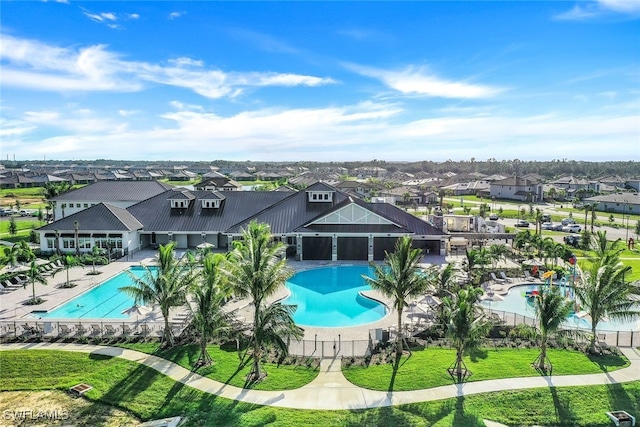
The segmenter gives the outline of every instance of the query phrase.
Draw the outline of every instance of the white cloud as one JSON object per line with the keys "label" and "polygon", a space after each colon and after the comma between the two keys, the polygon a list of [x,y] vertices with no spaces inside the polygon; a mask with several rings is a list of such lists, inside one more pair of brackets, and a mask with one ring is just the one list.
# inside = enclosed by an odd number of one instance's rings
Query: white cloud
{"label": "white cloud", "polygon": [[176,12],[172,12],[168,15],[168,19],[171,20],[173,20],[178,18],[182,16],[184,13],[185,12],[180,12],[174,11]]}
{"label": "white cloud", "polygon": [[575,5],[569,10],[556,15],[554,18],[560,20],[582,20],[595,18],[606,15],[619,14],[634,16],[640,16],[640,1],[636,0],[597,0],[594,2],[584,2]]}
{"label": "white cloud", "polygon": [[139,19],[140,17],[140,15],[136,13],[132,13],[127,15],[128,19]]}
{"label": "white cloud", "polygon": [[421,67],[408,67],[400,71],[385,70],[351,64],[346,64],[348,68],[362,75],[378,79],[390,88],[400,92],[406,95],[415,95],[435,97],[468,99],[475,98],[487,98],[499,93],[502,89],[484,85],[473,84],[462,81],[452,81],[441,78]]}
{"label": "white cloud", "polygon": [[532,116],[516,116],[495,111],[457,110],[431,117],[427,116],[408,122],[403,122],[403,109],[395,104],[367,102],[339,107],[285,109],[274,108],[245,111],[226,116],[175,100],[171,105],[176,110],[160,115],[164,120],[140,129],[134,129],[121,119],[100,119],[94,112],[74,110],[69,112],[47,111],[31,112],[19,121],[18,129],[33,126],[59,127],[55,137],[30,142],[27,131],[3,139],[3,151],[19,154],[23,159],[45,155],[49,158],[77,158],[80,151],[84,158],[156,159],[175,158],[190,160],[215,157],[233,160],[305,160],[332,161],[364,160],[373,157],[389,160],[406,160],[427,159],[442,161],[448,159],[485,158],[489,155],[502,159],[518,158],[539,160],[569,157],[578,160],[640,159],[640,148],[636,148],[640,121],[636,110],[620,110],[609,114],[571,115],[556,113]]}
{"label": "white cloud", "polygon": [[335,83],[332,79],[288,73],[262,72],[226,72],[214,69],[207,69],[202,61],[186,58],[169,59],[169,66],[144,62],[124,61],[117,54],[110,52],[104,44],[80,48],[61,48],[34,41],[16,38],[2,34],[0,46],[0,58],[3,62],[3,85],[19,87],[36,90],[61,91],[140,91],[149,82],[185,88],[208,98],[235,97],[248,87],[279,86],[316,86]]}

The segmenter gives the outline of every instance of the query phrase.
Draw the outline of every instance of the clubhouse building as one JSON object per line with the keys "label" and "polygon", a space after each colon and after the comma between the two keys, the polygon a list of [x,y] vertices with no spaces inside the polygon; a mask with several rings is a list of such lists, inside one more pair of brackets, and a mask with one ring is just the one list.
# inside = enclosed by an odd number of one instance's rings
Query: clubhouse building
{"label": "clubhouse building", "polygon": [[[366,202],[321,182],[316,183],[300,191],[231,191],[191,190],[179,187],[163,188],[154,182],[140,183],[111,181],[92,184],[54,198],[56,221],[39,228],[41,251],[50,252],[55,250],[88,252],[95,245],[121,256],[174,241],[179,250],[206,246],[220,250],[228,250],[233,240],[240,239],[243,230],[253,220],[269,224],[274,238],[287,244],[287,257],[298,260],[362,260],[367,261],[384,260],[385,251],[392,252],[398,238],[407,235],[412,237],[414,246],[429,254],[445,253],[448,234],[411,214],[391,204]],[[65,216],[62,206],[73,213]]]}

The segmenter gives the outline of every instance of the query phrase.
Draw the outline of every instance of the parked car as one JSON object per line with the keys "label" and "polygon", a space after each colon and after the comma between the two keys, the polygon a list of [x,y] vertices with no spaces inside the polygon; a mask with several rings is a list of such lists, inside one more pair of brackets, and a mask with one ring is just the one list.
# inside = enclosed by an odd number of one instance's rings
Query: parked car
{"label": "parked car", "polygon": [[550,222],[545,222],[541,224],[541,229],[544,230],[554,230],[554,224]]}
{"label": "parked car", "polygon": [[563,225],[560,223],[556,223],[558,224],[554,224],[552,230],[555,231],[562,231]]}
{"label": "parked car", "polygon": [[579,247],[580,245],[580,236],[570,235],[569,236],[565,236],[564,239],[565,244],[567,244],[575,247]]}
{"label": "parked car", "polygon": [[565,218],[561,220],[561,222],[562,226],[566,226],[569,225],[574,224],[577,222],[572,218]]}
{"label": "parked car", "polygon": [[0,208],[0,216],[5,216],[9,215],[8,211],[4,210],[6,209]]}
{"label": "parked car", "polygon": [[581,226],[577,224],[569,224],[571,225],[567,225],[562,228],[562,231],[570,233],[580,233],[581,231]]}
{"label": "parked car", "polygon": [[543,214],[541,218],[542,222],[545,223],[551,223],[551,215],[549,214]]}
{"label": "parked car", "polygon": [[529,222],[525,220],[519,220],[515,223],[515,227],[521,227],[525,228],[529,227]]}
{"label": "parked car", "polygon": [[493,220],[495,221],[499,219],[499,218],[498,214],[493,213],[491,214],[490,214],[488,218],[489,220]]}

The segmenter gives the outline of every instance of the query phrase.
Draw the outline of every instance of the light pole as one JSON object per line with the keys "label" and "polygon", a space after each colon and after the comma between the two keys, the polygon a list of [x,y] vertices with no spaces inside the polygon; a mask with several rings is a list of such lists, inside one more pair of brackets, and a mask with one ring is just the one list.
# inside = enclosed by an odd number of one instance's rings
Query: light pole
{"label": "light pole", "polygon": [[630,216],[631,215],[626,215],[626,233],[625,242],[628,242],[629,223]]}

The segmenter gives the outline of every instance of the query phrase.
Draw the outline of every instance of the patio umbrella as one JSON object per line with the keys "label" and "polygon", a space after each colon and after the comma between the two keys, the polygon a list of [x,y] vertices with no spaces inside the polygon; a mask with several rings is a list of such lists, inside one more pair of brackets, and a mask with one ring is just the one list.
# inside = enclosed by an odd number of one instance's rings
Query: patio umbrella
{"label": "patio umbrella", "polygon": [[539,267],[544,265],[545,264],[536,259],[528,259],[521,263],[524,265],[533,266],[537,266]]}
{"label": "patio umbrella", "polygon": [[153,310],[143,305],[134,304],[133,306],[129,308],[122,311],[122,314],[126,314],[130,316],[136,315],[137,316],[144,316],[151,312]]}
{"label": "patio umbrella", "polygon": [[426,304],[430,307],[432,308],[436,308],[440,305],[442,304],[441,300],[437,297],[430,294],[426,294],[419,302],[419,303]]}
{"label": "patio umbrella", "polygon": [[216,247],[214,245],[208,242],[204,242],[196,246],[197,249],[204,249]]}
{"label": "patio umbrella", "polygon": [[482,300],[495,302],[498,301],[504,301],[504,297],[496,293],[492,292],[488,292],[482,296]]}

